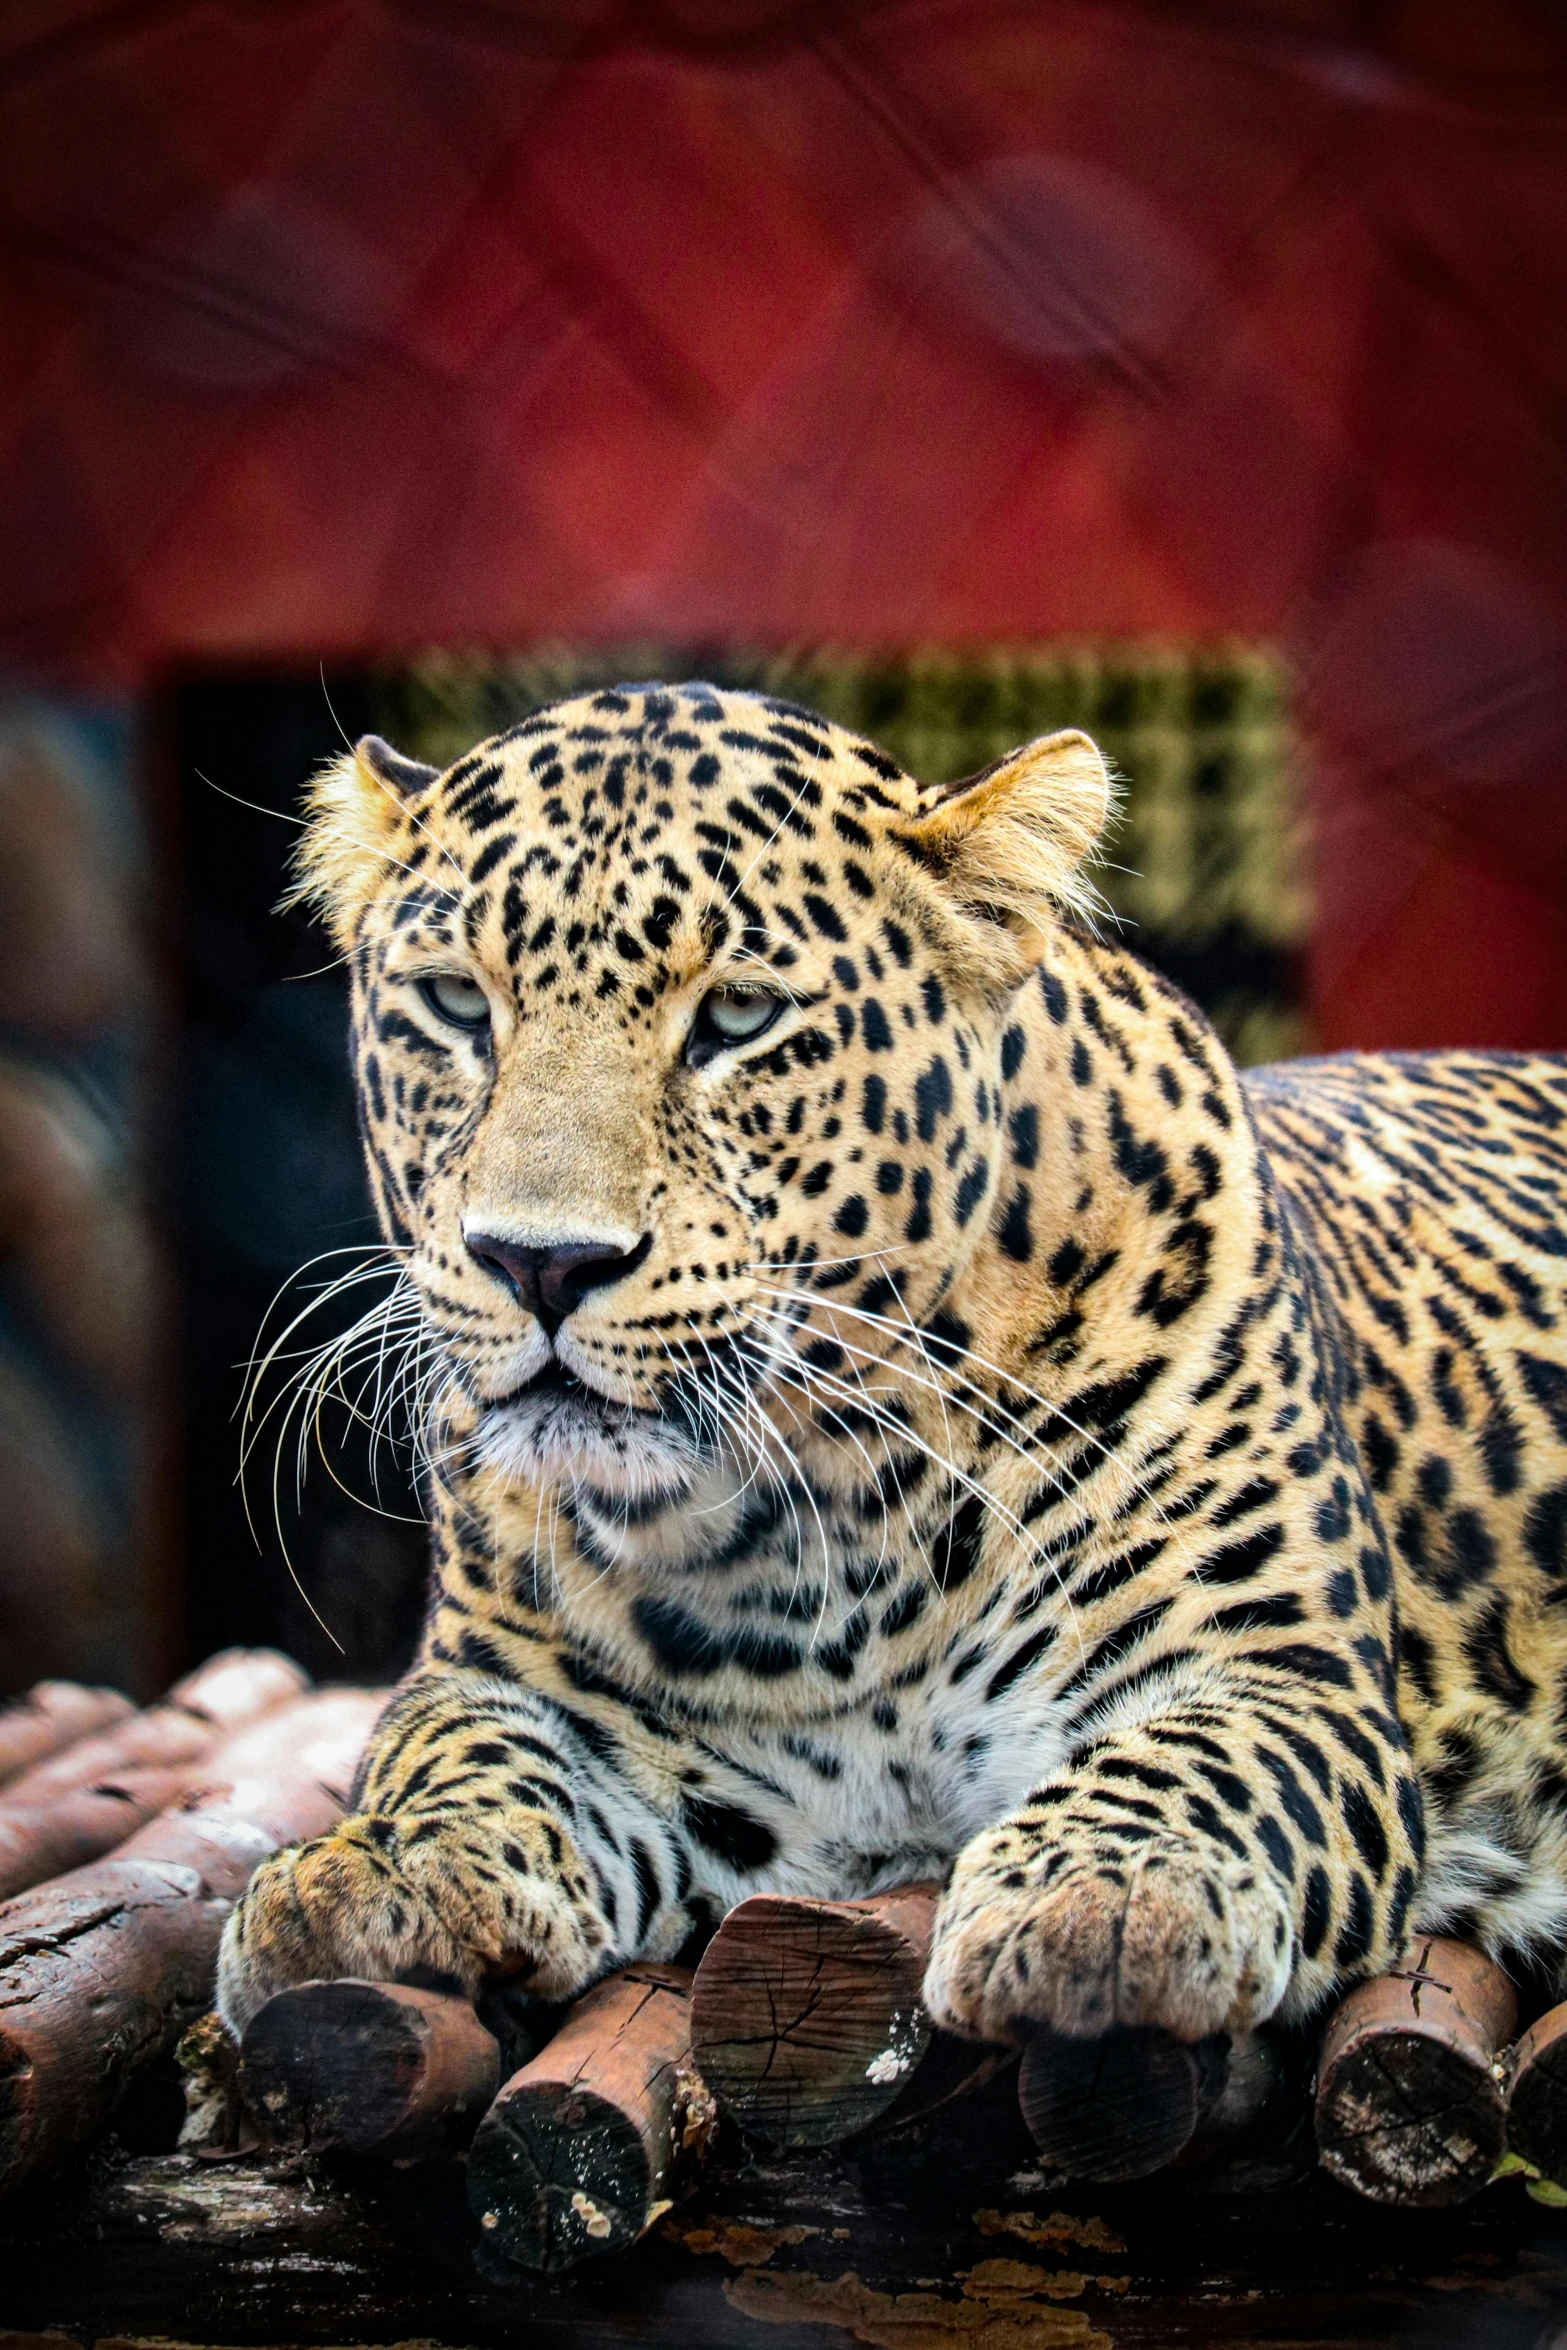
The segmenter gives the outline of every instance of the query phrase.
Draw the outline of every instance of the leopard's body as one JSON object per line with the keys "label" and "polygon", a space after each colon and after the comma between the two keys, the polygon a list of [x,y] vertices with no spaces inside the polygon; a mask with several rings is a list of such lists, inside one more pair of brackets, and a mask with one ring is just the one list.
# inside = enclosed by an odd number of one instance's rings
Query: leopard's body
{"label": "leopard's body", "polygon": [[[369,748],[321,781],[308,859],[354,971],[356,1073],[382,1221],[419,1305],[430,1384],[435,1586],[420,1655],[371,1745],[351,1820],[260,1871],[225,1940],[221,1999],[237,2024],[278,1984],[318,1974],[518,1971],[557,1996],[625,1957],[671,1954],[698,1920],[767,1887],[842,1897],[949,1871],[926,1992],[940,2019],[982,2036],[1158,2021],[1189,2038],[1311,2008],[1439,1923],[1560,1959],[1567,1888],[1567,1065],[1500,1054],[1348,1058],[1238,1075],[1199,1014],[1149,969],[1069,916],[1108,786],[1084,737],[1052,737],[953,793],[924,790],[869,746],[790,706],[704,687],[632,688],[553,706],[436,776]],[[560,1316],[507,1264],[569,1246],[603,1261]],[[754,1018],[760,990],[781,1000],[754,1038],[713,1042],[714,1003]]]}

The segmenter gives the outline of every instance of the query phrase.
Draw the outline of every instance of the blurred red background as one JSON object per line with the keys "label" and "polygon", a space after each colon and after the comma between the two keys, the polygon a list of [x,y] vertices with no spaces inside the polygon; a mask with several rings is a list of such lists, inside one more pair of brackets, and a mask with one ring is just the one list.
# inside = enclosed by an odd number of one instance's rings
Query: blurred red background
{"label": "blurred red background", "polygon": [[863,644],[1240,633],[1281,643],[1299,668],[1320,864],[1311,1005],[1322,1044],[1567,1043],[1567,300],[1567,24],[1548,6],[1262,0],[1248,7],[921,0],[802,8],[775,0],[492,0],[455,6],[300,0],[265,8],[11,0],[0,36],[0,165],[5,249],[0,468],[0,653],[14,676],[76,688],[135,689],[190,658],[334,660],[445,645],[646,639]]}
{"label": "blurred red background", "polygon": [[[295,1603],[278,1530],[256,1549],[233,1486],[241,1363],[275,1284],[317,1248],[368,1237],[341,1054],[342,1007],[317,939],[274,919],[288,829],[218,793],[282,813],[342,722],[376,724],[364,680],[425,651],[643,645],[767,649],[1262,643],[1291,665],[1317,857],[1304,1008],[1320,1045],[1567,1045],[1567,19],[1552,0],[1028,0],[270,0],[9,0],[0,17],[0,1478],[0,1686],[63,1670],[155,1688],[182,1658],[226,1638],[280,1638],[309,1656],[318,1599],[358,1671],[393,1672],[417,1615],[422,1533],[306,1499],[299,1520],[308,1599]],[[162,781],[143,829],[128,779]]]}

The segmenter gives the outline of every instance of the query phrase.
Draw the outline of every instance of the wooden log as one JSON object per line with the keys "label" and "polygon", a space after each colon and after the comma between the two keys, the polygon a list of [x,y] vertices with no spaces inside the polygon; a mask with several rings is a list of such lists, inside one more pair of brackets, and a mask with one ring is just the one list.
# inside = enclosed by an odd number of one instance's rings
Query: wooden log
{"label": "wooden log", "polygon": [[46,1757],[71,1744],[118,1723],[135,1710],[130,1699],[117,1691],[58,1680],[38,1682],[30,1691],[0,1709],[0,1789]]}
{"label": "wooden log", "polygon": [[58,2161],[111,2112],[121,2093],[142,2068],[173,2048],[185,2028],[210,2006],[217,1948],[226,1918],[258,1863],[281,1846],[325,1832],[342,1812],[360,1751],[385,1701],[385,1692],[339,1690],[297,1700],[232,1738],[210,1759],[204,1784],[139,1830],[113,1854],[0,1905],[0,2198],[12,2194],[33,2173]]}
{"label": "wooden log", "polygon": [[310,1683],[302,1668],[278,1651],[232,1649],[218,1653],[174,1685],[156,1705],[134,1712],[38,1761],[0,1790],[0,1805],[42,1802],[85,1785],[140,1768],[168,1769],[210,1754],[217,1739],[235,1733],[279,1706],[300,1696]]}
{"label": "wooden log", "polygon": [[1275,2054],[1259,2034],[1218,2034],[1190,2046],[1156,2027],[1119,2027],[1096,2039],[1075,2039],[1044,2029],[1032,2034],[1019,2071],[1019,2101],[1024,2119],[1047,2165],[1069,2177],[1101,2183],[1136,2181],[1170,2165],[1210,2160],[1244,2140],[1281,2093],[1282,2071]]}
{"label": "wooden log", "polygon": [[162,1702],[77,1741],[22,1772],[0,1793],[0,1900],[84,1864],[112,1849],[173,1802],[206,1768],[220,1740],[300,1695],[309,1679],[291,1660],[272,1650],[229,1650],[215,1656],[174,1686]]}
{"label": "wooden log", "polygon": [[27,1804],[0,1802],[0,1901],[85,1864],[110,1851],[184,1794],[211,1749],[211,1740],[203,1753],[180,1765],[162,1769],[133,1769],[89,1786],[68,1789],[56,1798]]}
{"label": "wooden log", "polygon": [[530,2270],[557,2272],[636,2240],[684,2188],[711,2135],[715,2111],[691,2055],[691,1973],[683,1968],[641,1964],[609,1977],[577,2002],[544,2050],[505,2084],[477,2130],[467,2161],[467,2197],[491,2251]]}
{"label": "wooden log", "polygon": [[1498,2057],[1512,2036],[1518,2010],[1515,1994],[1503,1972],[1479,1952],[1449,1939],[1424,1937],[1407,1965],[1359,1987],[1341,2004],[1328,2025],[1318,2062],[1315,2115],[1319,2160],[1336,2179],[1374,2201],[1405,2206],[1441,2206],[1463,2201],[1484,2186],[1507,2143],[1507,2113]]}
{"label": "wooden log", "polygon": [[252,2017],[240,2044],[240,2095],[265,2139],[274,2145],[403,2158],[429,2158],[453,2151],[469,2139],[500,2084],[500,2049],[466,1999],[393,1983],[345,1979],[308,1983],[279,1992]]}
{"label": "wooden log", "polygon": [[1029,2130],[1049,2166],[1082,2180],[1117,2182],[1145,2177],[1171,2163],[1193,2138],[1202,2102],[1202,2073],[1197,2051],[1155,2027],[1119,2027],[1095,2039],[1076,2039],[1043,2029],[1031,2037],[1019,2073],[1019,2102]]}
{"label": "wooden log", "polygon": [[1535,2021],[1521,2036],[1506,2061],[1507,2146],[1510,2151],[1555,2184],[1567,2184],[1567,2004],[1556,2006]]}
{"label": "wooden log", "polygon": [[165,1703],[197,1717],[225,1736],[235,1733],[274,1709],[303,1695],[311,1686],[310,1675],[293,1659],[276,1649],[236,1647],[217,1652],[171,1687]]}
{"label": "wooden log", "polygon": [[859,1901],[828,1902],[765,1894],[749,1898],[728,1913],[703,1956],[694,1981],[692,2031],[697,2064],[722,2109],[771,2148],[832,2144],[867,2127],[901,2099],[931,2043],[932,2028],[921,1998],[939,1888],[918,1884]]}

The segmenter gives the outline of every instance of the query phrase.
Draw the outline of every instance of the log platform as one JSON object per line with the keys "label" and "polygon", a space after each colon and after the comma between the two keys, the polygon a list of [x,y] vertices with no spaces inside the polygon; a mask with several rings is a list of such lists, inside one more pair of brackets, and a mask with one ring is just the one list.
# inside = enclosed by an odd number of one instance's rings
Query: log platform
{"label": "log platform", "polygon": [[[215,1656],[174,1686],[161,1703],[136,1713],[122,1700],[122,1713],[72,1732],[0,1784],[0,1900],[81,1866],[122,1843],[201,1779],[220,1742],[300,1696],[308,1683],[300,1668],[274,1650],[230,1650]],[[81,1719],[85,1700],[103,1700],[113,1693],[80,1689],[69,1703],[70,1684],[42,1684],[54,1701],[46,1706],[39,1691],[0,1724],[0,1753],[9,1720],[13,1753],[21,1751],[26,1734]]]}
{"label": "log platform", "polygon": [[[335,1817],[380,1693],[298,1694],[285,1659],[214,1659],[210,1706],[187,1684],[142,1716],[53,1689],[17,1712],[13,1787],[45,1773],[65,1804],[99,1788],[106,1738],[129,1768],[190,1770],[181,1798],[105,1856],[0,1905],[0,2350],[130,2350],[155,2338],[188,2346],[561,2343],[822,2350],[835,2339],[895,2350],[1115,2350],[1142,2345],[1372,2344],[1562,2350],[1567,2343],[1567,2219],[1559,2208],[1567,2009],[1541,2017],[1515,2046],[1512,1986],[1476,1952],[1430,1939],[1393,1974],[1350,1995],[1322,2038],[1266,2033],[1187,2048],[1149,2031],[1080,2044],[1036,2032],[1018,2057],[933,2035],[918,2003],[934,1896],[924,1887],[850,1903],[753,1900],[725,1920],[695,1981],[679,1967],[631,1966],[553,2011],[510,1978],[486,1986],[476,2010],[444,1990],[340,1981],[285,1991],[254,2019],[242,2052],[203,2010],[220,1922],[260,1853]],[[1483,2194],[1510,2123],[1515,2170]],[[1317,2138],[1304,2083],[1316,2063]]]}
{"label": "log platform", "polygon": [[199,2347],[423,2344],[444,2350],[848,2350],[1265,2350],[1554,2350],[1567,2326],[1567,2215],[1532,2204],[1514,2180],[1453,2211],[1391,2211],[1350,2196],[1315,2169],[1310,2147],[1217,2171],[1175,2170],[1130,2187],[1064,2186],[1038,2169],[1009,2080],[940,2116],[845,2148],[756,2157],[723,2136],[696,2194],[628,2251],[554,2277],[484,2261],[456,2162],[412,2167],[255,2154],[230,2161],[127,2151],[106,2138],[0,2214],[0,2321],[2,2350],[108,2350],[157,2340]]}
{"label": "log platform", "polygon": [[112,2114],[121,2096],[210,2004],[219,1940],[229,1912],[258,1863],[281,1845],[321,1833],[341,1815],[357,1758],[382,1703],[380,1693],[339,1690],[299,1699],[228,1739],[210,1759],[211,1782],[150,1821],[111,1855],[0,1904],[0,2198],[18,2192],[32,2174],[50,2169]]}

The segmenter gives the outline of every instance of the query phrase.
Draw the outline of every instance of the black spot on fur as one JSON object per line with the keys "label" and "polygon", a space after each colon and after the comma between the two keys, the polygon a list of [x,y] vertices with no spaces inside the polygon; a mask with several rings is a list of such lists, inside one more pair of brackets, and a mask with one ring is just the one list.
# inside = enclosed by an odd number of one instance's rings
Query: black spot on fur
{"label": "black spot on fur", "polygon": [[681,1810],[686,1827],[697,1842],[740,1873],[753,1873],[771,1862],[778,1848],[776,1834],[765,1824],[737,1806],[714,1799],[689,1794],[682,1799]]}
{"label": "black spot on fur", "polygon": [[970,1578],[978,1565],[984,1526],[984,1505],[979,1495],[967,1495],[950,1516],[939,1523],[931,1543],[930,1569],[935,1588],[945,1596],[961,1588]]}

